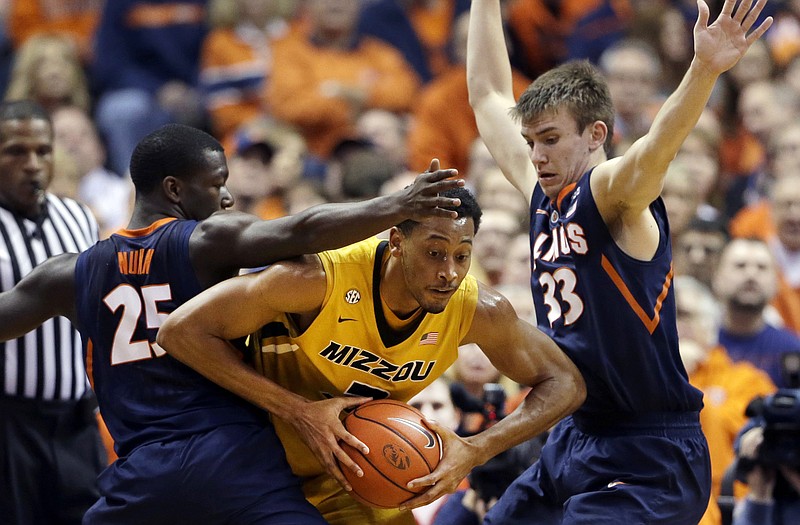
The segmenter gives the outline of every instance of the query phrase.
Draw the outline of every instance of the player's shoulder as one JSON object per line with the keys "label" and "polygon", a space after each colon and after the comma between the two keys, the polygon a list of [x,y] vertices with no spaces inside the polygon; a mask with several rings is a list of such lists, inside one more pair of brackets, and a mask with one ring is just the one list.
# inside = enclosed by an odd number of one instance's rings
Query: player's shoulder
{"label": "player's shoulder", "polygon": [[500,318],[515,313],[510,302],[501,292],[486,284],[472,278],[474,282],[475,293],[477,294],[476,316],[480,315],[492,318]]}

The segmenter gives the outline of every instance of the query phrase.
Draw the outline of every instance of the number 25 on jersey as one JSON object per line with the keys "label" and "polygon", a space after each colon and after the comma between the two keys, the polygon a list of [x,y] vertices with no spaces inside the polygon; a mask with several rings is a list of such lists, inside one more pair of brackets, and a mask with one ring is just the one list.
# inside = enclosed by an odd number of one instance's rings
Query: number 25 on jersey
{"label": "number 25 on jersey", "polygon": [[147,339],[133,341],[134,332],[138,325],[144,311],[144,319],[147,329],[158,329],[167,317],[167,313],[158,311],[158,303],[171,300],[171,290],[169,284],[148,285],[138,289],[128,284],[121,284],[104,297],[103,301],[113,313],[122,307],[122,314],[114,336],[111,354],[111,364],[115,365],[163,356],[166,352],[156,343]]}

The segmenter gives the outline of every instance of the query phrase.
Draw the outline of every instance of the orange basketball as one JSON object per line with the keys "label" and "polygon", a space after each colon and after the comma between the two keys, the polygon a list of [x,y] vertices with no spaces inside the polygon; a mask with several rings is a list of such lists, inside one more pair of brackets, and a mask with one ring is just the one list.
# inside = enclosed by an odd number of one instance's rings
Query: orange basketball
{"label": "orange basketball", "polygon": [[343,473],[353,488],[352,495],[364,504],[380,508],[395,508],[429,487],[423,487],[418,491],[409,490],[406,485],[412,480],[428,474],[435,469],[441,458],[441,441],[438,435],[423,423],[424,417],[420,411],[400,401],[386,399],[367,402],[359,406],[343,420],[346,429],[369,447],[370,452],[366,455],[342,442],[342,447],[347,453],[364,471],[364,476],[359,478],[350,469],[342,468]]}

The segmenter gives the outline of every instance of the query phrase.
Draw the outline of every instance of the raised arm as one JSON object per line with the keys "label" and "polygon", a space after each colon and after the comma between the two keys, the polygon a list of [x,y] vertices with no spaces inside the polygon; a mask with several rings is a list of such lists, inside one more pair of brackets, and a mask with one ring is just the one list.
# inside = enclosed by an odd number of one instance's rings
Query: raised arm
{"label": "raised arm", "polygon": [[336,398],[324,401],[312,402],[287,390],[261,375],[241,359],[241,355],[229,341],[251,334],[284,312],[301,313],[316,312],[325,298],[326,280],[318,256],[307,256],[301,261],[288,261],[277,264],[264,271],[226,280],[200,294],[172,312],[158,331],[157,342],[168,353],[222,387],[292,425],[315,453],[321,464],[345,486],[349,487],[335,460],[356,472],[360,470],[336,442],[342,440],[358,448],[364,448],[363,444],[345,430],[339,419],[342,409],[367,401],[363,398]]}
{"label": "raised arm", "polygon": [[443,208],[459,205],[458,200],[439,196],[444,191],[465,185],[463,179],[452,179],[458,172],[452,169],[439,169],[439,159],[433,159],[428,170],[417,177],[414,183],[394,193],[364,201],[318,205],[291,216],[265,222],[247,214],[232,212],[220,212],[202,222],[190,239],[192,260],[203,262],[195,265],[200,273],[207,271],[211,276],[201,275],[206,284],[213,284],[229,276],[231,271],[246,267],[259,267],[276,261],[344,246],[365,239],[407,219],[421,220],[433,216],[456,218],[456,212]]}
{"label": "raised arm", "polygon": [[467,47],[467,80],[470,104],[473,110],[481,137],[505,176],[523,195],[529,203],[537,178],[536,171],[528,156],[526,141],[522,138],[520,125],[511,118],[509,111],[515,104],[512,88],[512,76],[510,62],[505,41],[499,0],[472,0]]}
{"label": "raised arm", "polygon": [[508,300],[493,289],[481,285],[478,304],[470,330],[461,344],[476,343],[499,371],[514,381],[532,387],[523,402],[510,414],[484,431],[463,439],[441,427],[434,427],[444,438],[444,456],[436,471],[414,482],[421,486],[434,485],[428,491],[407,503],[411,507],[426,504],[440,496],[454,490],[472,468],[484,463],[496,455],[547,430],[559,420],[578,408],[583,403],[586,394],[584,382],[577,368],[553,341],[533,326],[519,318]]}
{"label": "raised arm", "polygon": [[0,341],[5,341],[19,337],[31,331],[52,317],[64,316],[75,322],[75,311],[74,280],[75,263],[79,255],[70,253],[51,258],[36,267],[13,288],[0,294]]}
{"label": "raised arm", "polygon": [[753,0],[742,0],[737,7],[737,0],[726,0],[717,19],[709,26],[709,9],[704,0],[698,0],[699,13],[694,29],[694,57],[688,70],[677,89],[666,101],[658,113],[647,135],[635,142],[623,156],[598,166],[593,175],[592,186],[599,210],[608,224],[620,216],[625,223],[626,218],[640,214],[661,192],[667,167],[674,158],[683,142],[695,125],[705,107],[718,77],[737,63],[752,44],[765,32],[772,22],[771,16],[751,31],[767,0],[758,0],[753,7]]}

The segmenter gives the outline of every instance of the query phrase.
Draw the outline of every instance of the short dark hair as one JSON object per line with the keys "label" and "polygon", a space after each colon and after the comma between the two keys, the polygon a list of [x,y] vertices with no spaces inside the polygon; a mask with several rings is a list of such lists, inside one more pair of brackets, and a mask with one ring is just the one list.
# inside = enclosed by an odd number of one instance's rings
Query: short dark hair
{"label": "short dark hair", "polygon": [[194,127],[178,124],[166,124],[148,135],[137,144],[131,157],[130,168],[131,177],[137,192],[150,193],[167,175],[185,179],[207,166],[206,151],[225,151],[219,141],[207,133]]}
{"label": "short dark hair", "polygon": [[[456,210],[459,218],[464,217],[472,217],[474,225],[474,233],[478,232],[482,215],[482,211],[477,201],[472,193],[467,188],[459,187],[440,193],[441,196],[449,198],[458,198],[461,202],[459,206],[454,208],[446,208]],[[397,225],[397,228],[405,235],[409,235],[411,232],[419,223],[409,219]]]}
{"label": "short dark hair", "polygon": [[50,116],[44,108],[36,102],[31,100],[23,99],[19,100],[5,101],[0,104],[0,121],[28,119],[40,119],[52,124]]}
{"label": "short dark hair", "polygon": [[689,223],[682,233],[690,231],[704,233],[710,233],[719,234],[726,242],[731,238],[726,224],[721,218],[708,218],[695,216]]}
{"label": "short dark hair", "polygon": [[615,112],[607,84],[599,70],[586,60],[573,60],[554,68],[539,76],[523,93],[514,107],[510,110],[512,117],[522,122],[528,122],[546,113],[554,112],[564,106],[576,120],[578,132],[583,132],[589,124],[599,120],[605,123],[608,129],[608,133],[604,146],[606,153],[610,154],[614,130],[614,118]]}

